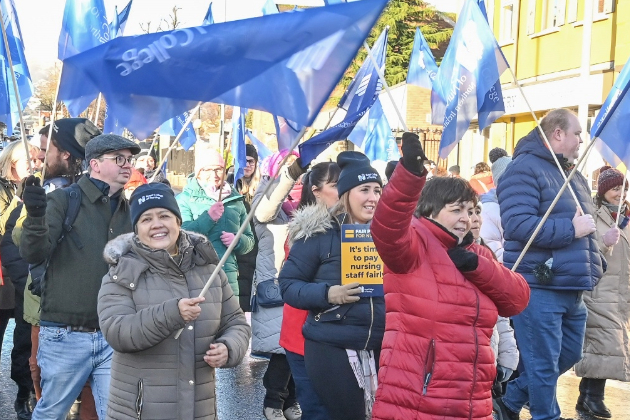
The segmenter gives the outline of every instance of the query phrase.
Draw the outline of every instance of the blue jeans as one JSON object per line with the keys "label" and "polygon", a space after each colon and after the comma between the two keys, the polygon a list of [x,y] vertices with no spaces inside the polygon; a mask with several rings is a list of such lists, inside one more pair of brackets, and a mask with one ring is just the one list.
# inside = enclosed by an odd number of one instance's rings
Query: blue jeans
{"label": "blue jeans", "polygon": [[310,420],[329,420],[328,414],[315,391],[307,374],[306,369],[304,356],[285,350],[287,360],[289,364],[295,385],[296,392],[296,396],[302,410],[302,418]]}
{"label": "blue jeans", "polygon": [[511,411],[518,412],[528,402],[533,420],[557,420],[561,413],[556,397],[556,389],[558,378],[582,358],[582,348],[586,325],[587,310],[582,298],[582,291],[562,291],[536,288],[532,288],[530,301],[526,309],[519,315],[512,317],[515,334],[520,354],[519,369],[520,376],[508,384],[506,393],[502,401]]}
{"label": "blue jeans", "polygon": [[101,332],[90,333],[84,332],[72,332],[62,327],[47,327],[41,326],[39,336],[39,347],[37,355],[38,363],[41,369],[41,377],[42,397],[38,402],[32,416],[32,420],[65,420],[67,413],[89,378],[94,397],[96,410],[100,420],[105,420],[110,380],[110,370],[113,351],[104,338]]}

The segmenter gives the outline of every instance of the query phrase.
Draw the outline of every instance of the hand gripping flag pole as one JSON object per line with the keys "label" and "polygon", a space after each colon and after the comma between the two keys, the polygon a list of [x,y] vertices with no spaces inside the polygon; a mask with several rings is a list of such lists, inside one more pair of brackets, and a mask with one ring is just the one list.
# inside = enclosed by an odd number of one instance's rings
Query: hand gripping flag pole
{"label": "hand gripping flag pole", "polygon": [[13,62],[7,36],[7,34],[4,23],[4,17],[0,9],[0,23],[4,45],[6,50],[9,67],[12,79],[19,116],[22,140],[24,144],[30,174],[32,175],[34,171],[33,168],[30,156],[30,152],[27,138],[26,137],[21,100],[17,81],[13,67]]}
{"label": "hand gripping flag pole", "polygon": [[[215,278],[216,278],[223,266],[238,243],[245,230],[249,227],[250,223],[259,204],[263,200],[259,200],[251,204],[251,208],[245,220],[241,225],[232,242],[226,250],[223,256],[217,264],[211,275],[198,297],[202,297],[206,294]],[[275,179],[281,174],[281,170],[292,153],[298,145],[306,130],[304,126],[294,141],[285,157],[281,161],[278,167],[278,170],[274,176],[270,179],[262,193],[262,196],[266,196],[270,191]],[[174,338],[178,339],[184,329],[182,328],[176,332]]]}
{"label": "hand gripping flag pole", "polygon": [[[527,105],[541,135],[553,158],[556,165],[565,181],[566,182],[568,178],[557,157],[553,150],[547,137],[542,128],[538,119],[529,102],[526,97],[522,87],[518,81],[514,72],[511,67],[508,67],[515,83],[524,99]],[[576,204],[582,215],[586,214],[585,213],[573,189],[568,185],[569,190]],[[587,151],[590,150],[591,146],[593,142],[591,142],[588,148],[585,152],[583,156],[585,156]],[[577,169],[578,164],[574,165]]]}
{"label": "hand gripping flag pole", "polygon": [[158,173],[159,173],[164,162],[172,150],[175,148],[179,141],[186,128],[197,114],[197,111],[202,104],[201,100],[190,113],[176,137],[160,160],[153,175],[148,181],[150,183],[154,181]]}
{"label": "hand gripping flag pole", "polygon": [[[591,141],[582,155],[566,179],[561,188],[552,202],[528,241],[511,270],[511,271],[515,272],[529,248],[547,220],[562,195],[569,185],[570,181],[578,171],[579,164],[588,156],[588,153],[595,143],[595,140]],[[578,208],[581,208],[578,202]]]}

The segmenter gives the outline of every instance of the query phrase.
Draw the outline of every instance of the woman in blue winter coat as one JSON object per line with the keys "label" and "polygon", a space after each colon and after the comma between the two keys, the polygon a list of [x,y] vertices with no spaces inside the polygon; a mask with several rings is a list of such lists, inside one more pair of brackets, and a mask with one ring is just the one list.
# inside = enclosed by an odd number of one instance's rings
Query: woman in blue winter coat
{"label": "woman in blue winter coat", "polygon": [[381,344],[384,332],[385,310],[383,297],[357,297],[361,290],[358,283],[341,285],[341,224],[369,224],[373,216],[381,194],[382,182],[377,171],[370,166],[369,159],[360,152],[341,152],[336,161],[341,169],[337,185],[340,201],[330,212],[323,206],[313,210],[311,228],[296,236],[288,258],[279,276],[284,302],[296,308],[310,310],[303,331],[305,339],[304,358],[309,379],[332,420],[363,420],[369,418],[376,388],[376,376]]}

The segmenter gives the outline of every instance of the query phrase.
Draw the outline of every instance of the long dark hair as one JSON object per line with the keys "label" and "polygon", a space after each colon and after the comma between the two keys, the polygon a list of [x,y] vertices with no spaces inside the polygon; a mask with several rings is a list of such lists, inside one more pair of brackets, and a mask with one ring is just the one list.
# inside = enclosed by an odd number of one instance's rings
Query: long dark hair
{"label": "long dark hair", "polygon": [[302,191],[300,202],[298,208],[299,209],[317,202],[317,200],[313,192],[313,185],[317,188],[322,188],[327,183],[336,183],[338,180],[340,172],[339,166],[334,162],[322,162],[315,165],[304,175]]}

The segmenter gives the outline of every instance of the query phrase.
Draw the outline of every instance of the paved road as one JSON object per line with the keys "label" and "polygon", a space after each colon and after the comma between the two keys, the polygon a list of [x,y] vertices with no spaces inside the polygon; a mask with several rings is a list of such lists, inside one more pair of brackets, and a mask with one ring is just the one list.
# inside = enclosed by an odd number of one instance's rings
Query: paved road
{"label": "paved road", "polygon": [[[264,395],[262,380],[267,363],[261,360],[250,358],[249,354],[241,365],[233,369],[218,369],[217,374],[217,387],[219,419],[224,420],[262,420],[262,402]],[[12,420],[16,418],[13,409],[16,387],[10,377],[10,353],[12,346],[13,321],[11,321],[5,335],[0,366],[0,420]],[[613,420],[630,420],[630,384],[613,381],[608,381],[606,401],[613,414]],[[575,405],[578,393],[578,386],[579,380],[571,371],[561,378],[558,390],[558,398],[565,417],[576,416]],[[521,415],[522,420],[530,418],[525,409]],[[593,417],[574,417],[581,420],[595,420]]]}

